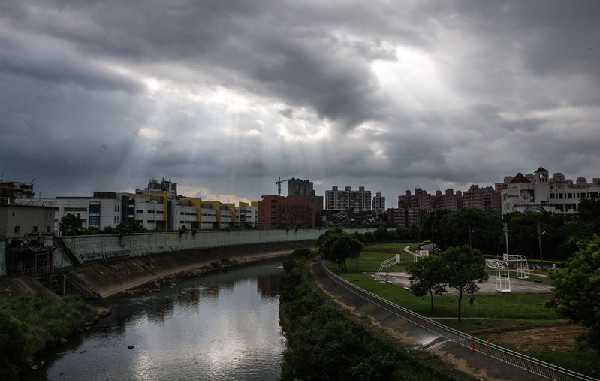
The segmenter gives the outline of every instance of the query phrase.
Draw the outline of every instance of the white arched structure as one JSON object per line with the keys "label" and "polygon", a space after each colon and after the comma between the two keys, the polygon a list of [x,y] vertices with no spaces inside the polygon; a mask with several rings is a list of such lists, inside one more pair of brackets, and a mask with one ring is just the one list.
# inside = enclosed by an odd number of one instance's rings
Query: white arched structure
{"label": "white arched structure", "polygon": [[[399,264],[400,262],[400,254],[396,254],[395,257],[389,258],[385,260],[382,262],[378,271],[375,276],[375,280],[379,281],[383,281],[384,275],[384,270],[388,270],[392,265]],[[387,276],[387,271],[386,271],[385,275]]]}
{"label": "white arched structure", "polygon": [[522,255],[509,255],[505,253],[503,256],[504,261],[507,262],[509,267],[513,265],[516,266],[517,278],[522,279],[529,279],[529,269],[527,260],[526,256]]}
{"label": "white arched structure", "polygon": [[486,259],[486,266],[490,269],[496,270],[496,289],[498,292],[507,293],[511,292],[510,277],[510,271],[508,262],[502,260],[496,259]]}

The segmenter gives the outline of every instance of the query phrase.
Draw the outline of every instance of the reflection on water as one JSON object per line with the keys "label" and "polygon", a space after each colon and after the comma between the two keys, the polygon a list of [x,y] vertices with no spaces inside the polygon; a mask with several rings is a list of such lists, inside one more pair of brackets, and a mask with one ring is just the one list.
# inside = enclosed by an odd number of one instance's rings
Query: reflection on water
{"label": "reflection on water", "polygon": [[278,287],[284,271],[275,263],[257,265],[179,282],[173,286],[167,285],[160,293],[110,300],[111,314],[100,322],[97,329],[72,342],[69,348],[62,348],[39,374],[39,379],[62,380],[125,380],[270,380],[277,379],[280,372],[281,358],[285,343],[278,321]]}

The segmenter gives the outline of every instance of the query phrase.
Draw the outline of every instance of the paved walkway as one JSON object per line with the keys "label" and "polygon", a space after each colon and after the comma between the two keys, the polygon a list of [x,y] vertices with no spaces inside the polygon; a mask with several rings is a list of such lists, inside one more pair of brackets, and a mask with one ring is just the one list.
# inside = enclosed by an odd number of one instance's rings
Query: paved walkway
{"label": "paved walkway", "polygon": [[489,380],[507,380],[511,381],[532,380],[547,380],[545,378],[508,364],[504,362],[468,348],[421,327],[408,320],[399,317],[389,309],[367,300],[341,285],[329,277],[320,262],[315,262],[312,268],[313,273],[319,285],[340,303],[359,315],[369,316],[383,327],[392,330],[405,342],[414,344],[418,348],[433,352],[458,369],[482,379]]}

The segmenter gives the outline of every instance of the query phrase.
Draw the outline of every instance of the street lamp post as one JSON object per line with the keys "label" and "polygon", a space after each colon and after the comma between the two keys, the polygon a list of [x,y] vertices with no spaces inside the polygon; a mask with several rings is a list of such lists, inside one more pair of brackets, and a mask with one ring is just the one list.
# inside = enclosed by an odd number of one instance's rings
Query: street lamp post
{"label": "street lamp post", "polygon": [[538,240],[540,256],[540,270],[544,269],[543,268],[543,264],[542,247],[541,238],[545,233],[545,231],[541,232],[540,224],[539,221],[537,225],[538,233]]}

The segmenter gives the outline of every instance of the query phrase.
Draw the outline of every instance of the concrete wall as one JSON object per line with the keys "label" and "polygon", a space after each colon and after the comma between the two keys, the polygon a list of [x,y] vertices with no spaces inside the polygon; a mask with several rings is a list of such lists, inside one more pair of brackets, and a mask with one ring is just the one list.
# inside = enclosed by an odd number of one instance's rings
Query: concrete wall
{"label": "concrete wall", "polygon": [[5,249],[6,241],[4,240],[0,240],[0,276],[6,276],[7,274],[5,255],[6,250]]}
{"label": "concrete wall", "polygon": [[[62,238],[66,245],[72,252],[80,263],[92,260],[105,259],[124,256],[136,256],[184,250],[211,248],[215,247],[278,242],[315,240],[328,229],[291,229],[289,230],[251,230],[229,231],[188,231],[181,234],[177,232],[151,233],[146,233],[123,236],[115,235],[69,236]],[[63,251],[59,248],[54,251],[55,267],[67,267],[72,265]],[[356,231],[363,233],[375,230],[371,228],[349,228],[343,230],[351,234]]]}

